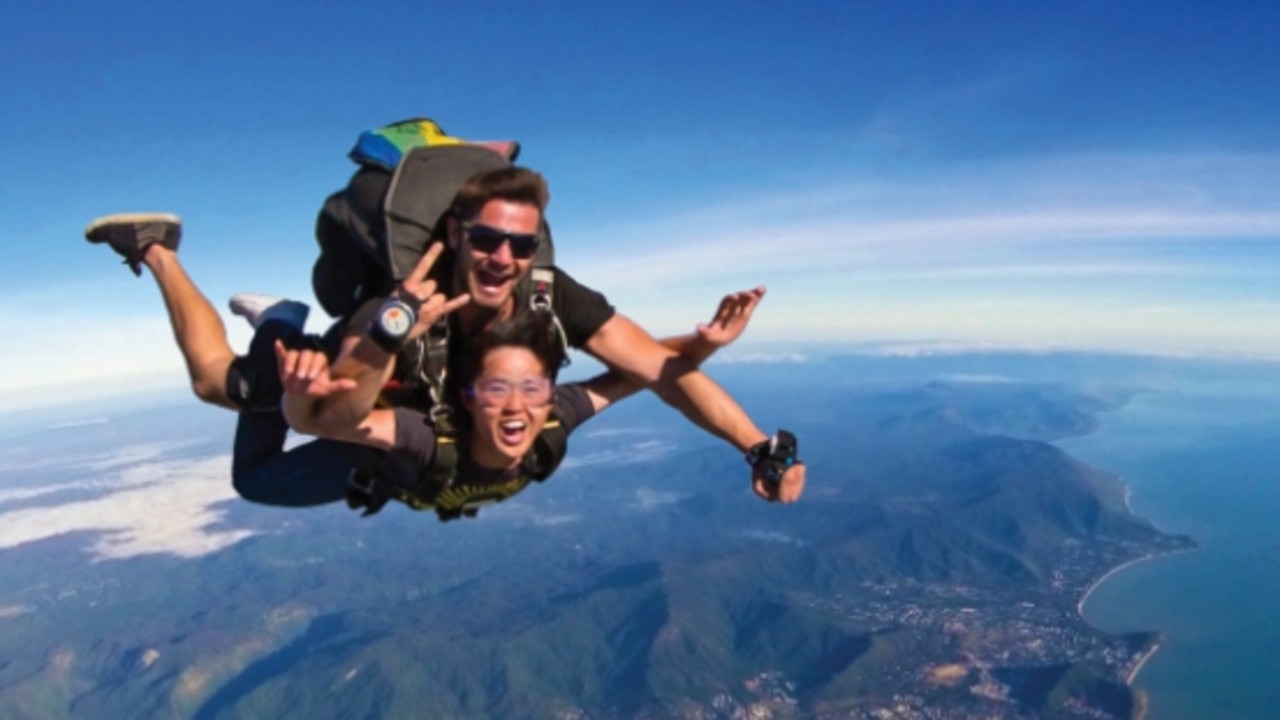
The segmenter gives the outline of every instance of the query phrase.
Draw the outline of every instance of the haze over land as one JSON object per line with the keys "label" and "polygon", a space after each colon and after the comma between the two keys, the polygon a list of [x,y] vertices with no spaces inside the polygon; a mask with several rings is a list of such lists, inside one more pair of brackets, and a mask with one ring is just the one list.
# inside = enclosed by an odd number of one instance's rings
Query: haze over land
{"label": "haze over land", "polygon": [[[592,421],[573,442],[573,462],[554,479],[468,522],[446,524],[396,508],[367,521],[341,507],[287,512],[222,499],[216,475],[231,418],[182,406],[111,415],[108,434],[55,458],[47,450],[77,426],[67,421],[7,446],[0,513],[9,530],[0,600],[11,626],[1,651],[0,703],[40,717],[305,715],[318,717],[407,716],[426,708],[449,717],[725,717],[752,708],[775,717],[861,717],[877,708],[946,708],[952,716],[1126,716],[1136,702],[1123,682],[1154,639],[1151,635],[1107,636],[1082,622],[1075,605],[1089,583],[1127,559],[1191,545],[1127,514],[1122,486],[1104,472],[1081,465],[1043,440],[1083,433],[1140,387],[1110,375],[1108,383],[1081,382],[1083,369],[1131,363],[1117,358],[989,358],[937,359],[824,358],[803,362],[804,373],[777,374],[774,364],[725,364],[718,374],[747,404],[799,432],[812,481],[804,503],[785,508],[758,503],[745,488],[740,461],[707,437],[691,434],[650,398]],[[1143,361],[1141,374],[1160,375],[1161,364]]]}

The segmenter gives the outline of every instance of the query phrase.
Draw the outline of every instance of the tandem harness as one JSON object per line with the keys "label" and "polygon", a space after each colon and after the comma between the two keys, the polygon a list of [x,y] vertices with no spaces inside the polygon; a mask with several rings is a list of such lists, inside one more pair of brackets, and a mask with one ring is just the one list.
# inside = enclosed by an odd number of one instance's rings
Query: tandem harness
{"label": "tandem harness", "polygon": [[[502,501],[524,490],[532,482],[541,482],[555,472],[566,452],[568,432],[553,415],[547,422],[513,476],[501,482],[489,484],[473,484],[457,481],[456,473],[447,477],[431,471],[423,474],[414,487],[405,487],[371,472],[353,469],[346,497],[348,506],[354,509],[364,509],[363,516],[375,515],[391,500],[398,500],[414,510],[434,510],[439,520],[444,522],[464,517],[475,518],[480,507]],[[436,457],[447,451],[456,461],[459,457],[457,443],[452,439],[440,438],[437,442]]]}
{"label": "tandem harness", "polygon": [[[517,478],[499,488],[498,497],[489,497],[483,487],[456,482],[463,453],[460,446],[464,429],[449,398],[448,369],[450,326],[447,317],[442,317],[421,337],[405,346],[396,356],[397,363],[406,363],[409,386],[426,391],[425,421],[431,427],[436,440],[435,453],[415,487],[405,488],[368,471],[353,470],[347,501],[352,509],[364,507],[366,516],[376,513],[391,499],[398,499],[415,510],[435,509],[441,521],[475,516],[477,506],[499,501],[519,492],[531,481],[542,481],[553,473],[563,459],[567,445],[567,433],[553,413],[523,459]],[[552,270],[536,269],[527,300],[516,299],[530,311],[550,313],[553,327],[564,348],[565,363],[568,364],[567,339],[563,327],[551,307],[554,276]],[[403,306],[411,315],[415,315],[413,306]],[[477,489],[483,497],[472,497]]]}
{"label": "tandem harness", "polygon": [[[451,392],[448,382],[450,324],[447,316],[437,320],[422,337],[397,350],[391,346],[383,345],[384,349],[396,353],[397,363],[403,363],[410,386],[426,390],[425,414],[436,438],[436,451],[423,479],[430,488],[448,488],[454,484],[460,459],[459,449],[460,429],[455,410],[450,401]],[[562,347],[564,362],[568,365],[568,349],[566,333],[552,307],[553,271],[548,268],[535,268],[531,271],[532,279],[523,281],[517,289],[516,304],[527,312],[550,314],[551,323]],[[559,464],[565,442],[561,439],[550,446],[556,451],[548,457],[546,448],[530,474],[536,479],[540,470],[549,466],[546,476]],[[404,302],[396,293],[388,303],[395,303],[401,312],[409,316],[407,323],[410,327],[417,322],[417,302]],[[548,433],[544,429],[530,454],[536,454],[538,445]]]}
{"label": "tandem harness", "polygon": [[[447,316],[439,319],[418,339],[397,350],[375,337],[375,341],[394,354],[405,369],[409,386],[426,394],[425,422],[431,427],[436,441],[431,462],[413,487],[406,488],[369,470],[353,470],[346,501],[351,508],[365,508],[364,516],[375,514],[391,499],[396,499],[417,510],[433,508],[441,521],[474,516],[479,505],[498,502],[521,491],[532,481],[540,482],[552,474],[561,462],[567,448],[567,433],[553,413],[523,459],[517,475],[509,481],[493,486],[458,483],[457,476],[463,453],[459,448],[464,430],[450,401],[448,370],[450,325]],[[552,307],[553,270],[546,268],[533,268],[531,281],[526,279],[517,290],[517,304],[527,312],[548,313],[568,363],[567,336]],[[389,301],[408,317],[407,325],[417,324],[417,299],[407,302],[396,292]]]}
{"label": "tandem harness", "polygon": [[[347,191],[329,198],[317,230],[323,253],[312,276],[317,296],[330,314],[344,315],[370,296],[404,279],[433,240],[439,237],[458,186],[477,172],[509,166],[520,152],[516,142],[471,142],[448,135],[428,118],[414,118],[363,133],[349,155],[361,167]],[[409,384],[425,390],[424,408],[437,439],[437,450],[421,484],[432,504],[439,489],[454,486],[459,462],[459,424],[447,390],[450,325],[447,318],[441,318],[420,338],[401,349],[395,362],[403,364]],[[551,312],[552,322],[568,357],[567,335],[553,309],[554,269],[554,242],[545,219],[539,230],[540,241],[531,272],[516,287],[517,311]],[[398,495],[364,491],[386,483],[365,481],[355,488],[357,502],[370,514]],[[342,275],[329,268],[364,267],[370,257],[376,272]],[[565,442],[560,439],[552,466],[544,474],[530,473],[532,480],[543,480],[559,462]],[[372,179],[373,191],[357,192],[358,181]],[[362,262],[345,262],[351,255],[348,244],[359,249],[353,256]],[[363,493],[372,503],[358,500]],[[543,443],[544,430],[534,448]]]}

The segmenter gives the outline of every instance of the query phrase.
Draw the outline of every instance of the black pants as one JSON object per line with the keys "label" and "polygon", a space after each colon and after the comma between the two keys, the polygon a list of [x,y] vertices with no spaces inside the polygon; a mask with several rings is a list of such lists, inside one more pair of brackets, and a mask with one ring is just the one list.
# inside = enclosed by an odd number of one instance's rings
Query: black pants
{"label": "black pants", "polygon": [[228,377],[228,393],[245,408],[239,414],[233,449],[232,477],[233,487],[240,496],[252,502],[279,506],[306,507],[344,500],[351,472],[345,445],[335,441],[316,439],[285,450],[285,442],[289,428],[280,408],[281,389],[273,346],[276,339],[292,338],[298,335],[297,331],[281,323],[268,321],[256,332],[248,354],[237,358]]}

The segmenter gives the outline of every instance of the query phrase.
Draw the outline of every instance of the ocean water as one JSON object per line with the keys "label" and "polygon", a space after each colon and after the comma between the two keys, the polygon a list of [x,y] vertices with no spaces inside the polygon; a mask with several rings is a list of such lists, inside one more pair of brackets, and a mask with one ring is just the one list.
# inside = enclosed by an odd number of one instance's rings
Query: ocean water
{"label": "ocean water", "polygon": [[1280,383],[1227,381],[1187,383],[1166,392],[1139,395],[1123,409],[1106,415],[1098,434],[1059,443],[1076,457],[1120,475],[1131,489],[1130,507],[1166,531],[1190,535],[1201,545],[1198,550],[1135,563],[1109,576],[1087,599],[1082,610],[1087,621],[1107,631],[1158,630],[1164,635],[1160,648],[1139,671],[1133,685],[1148,696],[1150,720],[1271,720],[1280,717],[1280,686],[1275,677],[1280,661]]}

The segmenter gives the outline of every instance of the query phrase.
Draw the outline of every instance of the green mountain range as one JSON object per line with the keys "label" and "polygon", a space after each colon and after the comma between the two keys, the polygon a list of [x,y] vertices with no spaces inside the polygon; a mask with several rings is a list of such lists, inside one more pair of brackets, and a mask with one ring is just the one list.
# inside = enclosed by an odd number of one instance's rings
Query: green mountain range
{"label": "green mountain range", "polygon": [[[259,718],[552,718],[925,717],[925,709],[946,707],[949,717],[1130,717],[1138,703],[1124,680],[1155,636],[1106,636],[1081,621],[1075,607],[1088,585],[1120,562],[1191,546],[1129,513],[1116,478],[1081,464],[1045,440],[1093,430],[1097,412],[1116,406],[1124,396],[1029,384],[932,384],[911,389],[833,393],[794,422],[810,472],[806,498],[792,507],[769,506],[748,494],[741,463],[706,441],[621,464],[582,464],[473,522],[447,524],[397,509],[370,521],[328,510],[297,515],[290,530],[266,533],[199,560],[147,557],[88,565],[70,560],[82,538],[68,537],[8,551],[3,603],[37,609],[7,620],[0,644],[0,715],[7,718]],[[647,404],[619,418],[622,425],[665,416]],[[574,445],[585,456],[618,440],[604,434]]]}

